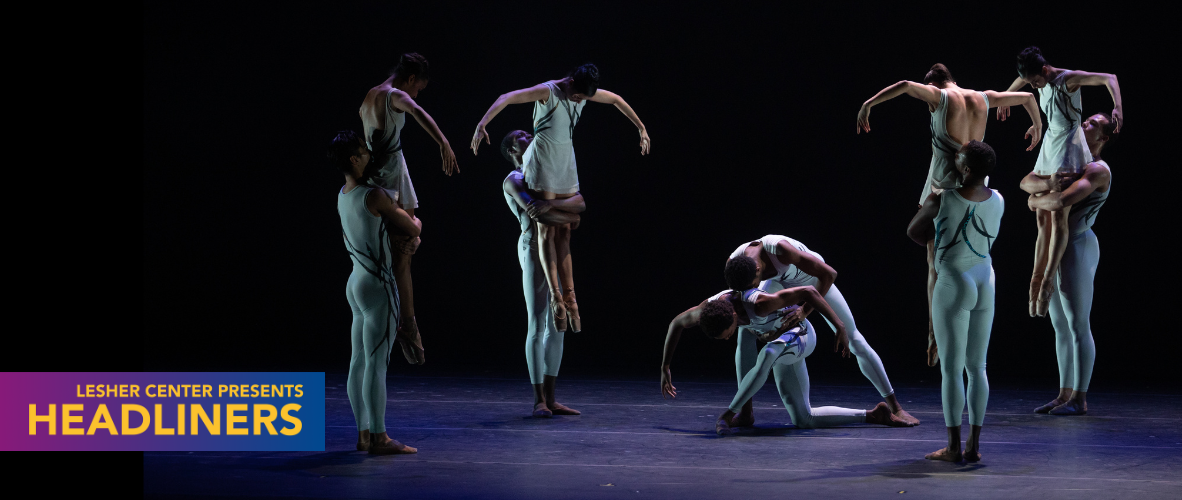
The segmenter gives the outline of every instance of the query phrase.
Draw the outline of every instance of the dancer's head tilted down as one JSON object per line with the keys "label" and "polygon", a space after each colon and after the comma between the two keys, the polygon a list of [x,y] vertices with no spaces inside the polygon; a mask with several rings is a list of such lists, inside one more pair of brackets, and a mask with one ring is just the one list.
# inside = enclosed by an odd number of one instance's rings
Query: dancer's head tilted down
{"label": "dancer's head tilted down", "polygon": [[375,173],[375,169],[371,168],[374,164],[371,160],[371,153],[363,140],[353,130],[345,130],[338,133],[330,143],[327,154],[330,164],[345,176],[354,178],[356,182],[363,183]]}
{"label": "dancer's head tilted down", "polygon": [[699,326],[707,336],[720,340],[728,340],[736,331],[738,324],[738,315],[730,301],[726,296],[718,299],[707,301],[702,309],[699,321]]}
{"label": "dancer's head tilted down", "polygon": [[992,147],[984,142],[973,140],[962,146],[956,156],[956,167],[963,177],[962,185],[971,186],[984,184],[986,177],[992,173],[996,164],[996,155]]}
{"label": "dancer's head tilted down", "polygon": [[930,69],[923,79],[924,85],[931,85],[941,89],[946,88],[950,85],[955,85],[956,82],[947,67],[941,63],[935,63]]}
{"label": "dancer's head tilted down", "polygon": [[391,85],[404,92],[413,99],[418,97],[418,93],[426,87],[429,82],[429,64],[426,58],[416,53],[407,53],[402,55],[399,62],[392,72]]}
{"label": "dancer's head tilted down", "polygon": [[599,70],[593,63],[588,63],[580,66],[571,71],[564,80],[565,87],[568,92],[568,97],[570,101],[577,103],[594,96],[598,90],[599,84]]}
{"label": "dancer's head tilted down", "polygon": [[1035,46],[1031,46],[1021,51],[1017,57],[1017,70],[1021,79],[1035,89],[1043,88],[1047,83],[1048,79],[1048,71],[1052,69],[1043,57],[1039,48]]}
{"label": "dancer's head tilted down", "polygon": [[745,255],[743,255],[729,259],[726,264],[724,271],[724,276],[728,287],[740,293],[752,288],[757,287],[760,281],[759,277],[762,271],[762,266],[758,259],[755,259]]}

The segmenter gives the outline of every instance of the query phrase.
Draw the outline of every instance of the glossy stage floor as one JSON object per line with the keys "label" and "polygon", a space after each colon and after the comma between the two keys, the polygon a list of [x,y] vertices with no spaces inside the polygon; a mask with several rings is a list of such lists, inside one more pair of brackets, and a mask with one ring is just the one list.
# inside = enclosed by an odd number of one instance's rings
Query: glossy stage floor
{"label": "glossy stage floor", "polygon": [[[144,454],[144,493],[146,498],[271,497],[328,498],[486,498],[536,499],[621,498],[781,498],[821,495],[831,498],[1182,498],[1182,394],[1120,392],[1090,394],[1091,415],[1079,417],[1038,416],[1030,411],[1053,396],[1052,392],[993,387],[982,439],[983,462],[969,465],[927,461],[922,456],[946,444],[939,394],[936,386],[895,388],[906,408],[923,423],[914,429],[863,425],[824,429],[795,429],[770,382],[755,398],[756,426],[722,438],[714,434],[714,420],[735,393],[734,380],[678,381],[678,400],[661,400],[657,380],[598,380],[560,379],[559,401],[584,412],[582,416],[530,419],[531,394],[525,378],[390,377],[387,419],[391,436],[420,449],[419,454],[377,457],[354,451],[356,431],[341,374],[327,374],[327,442],[325,452],[149,452]],[[879,399],[869,384],[842,386],[813,385],[811,398],[815,406],[872,407]]]}

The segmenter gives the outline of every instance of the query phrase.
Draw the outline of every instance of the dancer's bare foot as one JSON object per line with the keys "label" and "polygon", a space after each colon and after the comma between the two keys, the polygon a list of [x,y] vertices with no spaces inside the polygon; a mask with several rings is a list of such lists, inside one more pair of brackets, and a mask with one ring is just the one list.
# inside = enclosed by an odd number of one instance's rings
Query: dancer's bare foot
{"label": "dancer's bare foot", "polygon": [[889,406],[884,402],[880,402],[876,407],[866,413],[866,422],[868,423],[898,427],[909,427],[914,425],[906,422],[895,416],[890,410]]}
{"label": "dancer's bare foot", "polygon": [[1049,414],[1054,415],[1066,416],[1073,415],[1085,415],[1087,412],[1087,408],[1086,403],[1073,400],[1068,401],[1055,407],[1049,411]]}
{"label": "dancer's bare foot", "polygon": [[1028,312],[1030,317],[1037,317],[1037,305],[1040,294],[1041,294],[1042,280],[1042,276],[1032,277],[1030,284],[1029,293]]}
{"label": "dancer's bare foot", "polygon": [[911,426],[915,426],[920,424],[920,420],[913,416],[909,414],[905,409],[900,408],[892,414],[895,416],[895,417]]}
{"label": "dancer's bare foot", "polygon": [[731,429],[727,418],[721,417],[716,421],[716,432],[719,436],[724,435],[731,434]]}
{"label": "dancer's bare foot", "polygon": [[421,340],[421,336],[414,317],[412,316],[399,327],[396,337],[396,341],[399,345],[404,357],[410,364],[421,365],[425,363],[425,354]]}
{"label": "dancer's bare foot", "polygon": [[1036,315],[1039,317],[1046,317],[1049,309],[1049,304],[1051,300],[1051,296],[1054,291],[1054,287],[1053,283],[1048,283],[1044,282],[1043,286],[1040,288],[1036,306]]}
{"label": "dancer's bare foot", "polygon": [[748,427],[753,426],[754,422],[753,412],[741,412],[731,419],[729,423],[730,427]]}
{"label": "dancer's bare foot", "polygon": [[549,408],[545,402],[539,402],[535,404],[534,409],[532,414],[534,418],[552,418],[553,412]]}
{"label": "dancer's bare foot", "polygon": [[1067,400],[1063,398],[1056,398],[1050,402],[1039,407],[1034,410],[1035,413],[1043,414],[1047,414],[1053,409],[1067,402]]}
{"label": "dancer's bare foot", "polygon": [[943,448],[936,451],[925,455],[925,459],[952,462],[960,462],[963,458],[962,453],[958,450],[950,450],[947,448]]}
{"label": "dancer's bare foot", "polygon": [[572,409],[566,406],[556,402],[548,403],[549,410],[555,415],[581,415],[580,411]]}
{"label": "dancer's bare foot", "polygon": [[568,288],[563,295],[563,302],[569,316],[570,316],[569,323],[575,333],[581,332],[581,319],[573,288]]}
{"label": "dancer's bare foot", "polygon": [[368,451],[370,447],[370,441],[371,439],[369,430],[359,431],[359,437],[356,449],[359,451]]}
{"label": "dancer's bare foot", "polygon": [[939,360],[937,344],[935,340],[934,332],[932,324],[929,321],[929,331],[927,351],[927,363],[929,367],[935,367]]}
{"label": "dancer's bare foot", "polygon": [[417,448],[405,445],[396,440],[389,438],[387,432],[383,432],[372,436],[368,453],[376,455],[405,454],[412,454],[417,453]]}

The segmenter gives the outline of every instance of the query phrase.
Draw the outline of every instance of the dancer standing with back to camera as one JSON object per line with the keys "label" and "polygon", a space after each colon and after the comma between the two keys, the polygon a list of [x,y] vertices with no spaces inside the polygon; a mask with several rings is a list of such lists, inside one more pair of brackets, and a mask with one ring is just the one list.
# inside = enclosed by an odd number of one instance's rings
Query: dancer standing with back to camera
{"label": "dancer standing with back to camera", "polygon": [[[369,90],[359,110],[368,146],[375,155],[373,159],[378,169],[372,180],[373,185],[387,189],[395,202],[412,217],[419,204],[404,157],[400,137],[409,113],[439,145],[444,173],[450,176],[460,170],[448,141],[434,121],[414,100],[427,85],[429,78],[429,65],[426,59],[415,52],[402,55],[392,75],[381,84]],[[403,345],[404,356],[413,363],[422,364],[424,360],[420,335],[414,313],[413,290],[410,267],[412,255],[399,253],[394,256],[393,267],[400,293],[402,323],[398,326],[400,337],[407,338],[409,342]],[[409,236],[391,231],[392,246],[403,245]]]}
{"label": "dancer standing with back to camera", "polygon": [[[1017,90],[1028,84],[1038,90],[1041,108],[1047,115],[1048,126],[1034,170],[1022,181],[1023,189],[1046,185],[1045,180],[1057,172],[1077,180],[1084,169],[1093,159],[1082,129],[1082,108],[1080,90],[1082,86],[1106,86],[1114,102],[1111,118],[1114,133],[1118,133],[1123,123],[1123,106],[1116,75],[1061,69],[1047,64],[1038,47],[1031,46],[1023,50],[1017,57],[1018,76],[1010,86],[1010,90]],[[1038,229],[1035,252],[1035,261],[1029,291],[1029,316],[1046,316],[1051,298],[1054,278],[1069,238],[1070,205],[1056,211],[1036,210]],[[997,118],[1003,120],[1008,116],[1008,108],[998,107]]]}
{"label": "dancer standing with back to camera", "polygon": [[533,417],[548,418],[554,415],[580,415],[578,411],[556,402],[555,385],[563,353],[564,331],[555,327],[549,308],[551,293],[544,275],[537,246],[536,229],[539,224],[556,225],[569,224],[573,230],[580,221],[579,213],[586,209],[582,195],[577,193],[572,197],[543,200],[533,197],[525,186],[522,156],[533,139],[527,131],[515,130],[506,135],[501,144],[501,153],[515,168],[505,179],[502,185],[506,201],[519,222],[521,231],[517,247],[527,312],[526,360],[534,395]]}
{"label": "dancer standing with back to camera", "polygon": [[[1030,209],[1053,212],[1071,209],[1067,225],[1070,236],[1064,239],[1066,244],[1054,280],[1048,307],[1055,333],[1057,358],[1060,376],[1060,393],[1054,400],[1035,409],[1035,413],[1049,413],[1055,415],[1082,415],[1087,413],[1086,395],[1090,382],[1096,351],[1090,327],[1090,316],[1094,287],[1093,282],[1099,259],[1098,240],[1091,229],[1100,208],[1106,201],[1111,190],[1111,171],[1106,161],[1101,159],[1101,152],[1114,138],[1116,124],[1110,115],[1099,113],[1083,121],[1082,130],[1093,161],[1086,166],[1078,180],[1056,173],[1049,179],[1036,183],[1032,180],[1023,182],[1023,189],[1032,193],[1027,203]],[[1049,191],[1045,196],[1033,194]]]}
{"label": "dancer standing with back to camera", "polygon": [[[375,187],[368,181],[377,171],[365,142],[352,131],[341,131],[331,142],[328,155],[331,165],[345,175],[345,184],[339,192],[337,208],[341,221],[344,242],[354,266],[345,291],[352,312],[351,347],[347,392],[358,430],[357,450],[378,454],[417,453],[416,449],[389,438],[385,429],[386,393],[386,374],[393,342],[406,343],[404,338],[392,338],[391,332],[398,326],[400,313],[398,288],[392,267],[393,255],[413,253],[417,246],[422,223],[396,205],[385,189]],[[408,236],[401,247],[389,247],[391,227]]]}
{"label": "dancer standing with back to camera", "polygon": [[[994,313],[995,277],[990,253],[993,242],[997,237],[1005,203],[998,192],[984,186],[985,179],[994,169],[997,160],[993,149],[985,143],[973,140],[961,147],[956,156],[955,165],[961,176],[961,187],[930,194],[908,227],[907,235],[920,246],[935,240],[938,277],[933,294],[932,317],[940,361],[942,406],[948,433],[948,447],[926,455],[926,459],[957,462],[962,459],[973,462],[980,461],[980,438],[989,392],[985,366]],[[962,452],[960,437],[962,414],[966,401],[964,374],[968,379],[967,403],[971,433]]]}
{"label": "dancer standing with back to camera", "polygon": [[[970,140],[983,140],[987,121],[987,110],[992,107],[1024,106],[1031,118],[1032,124],[1025,136],[1031,139],[1030,150],[1040,141],[1042,125],[1036,102],[1032,94],[1010,90],[1005,92],[985,91],[981,92],[959,87],[944,64],[935,64],[925,76],[922,84],[904,80],[882,90],[862,105],[858,115],[858,134],[862,131],[870,132],[869,115],[872,107],[904,93],[925,102],[931,115],[932,153],[928,176],[919,200],[921,206],[931,193],[961,187],[961,178],[955,167],[955,157],[958,150]],[[935,366],[938,357],[931,314],[934,287],[937,279],[934,242],[929,241],[927,245],[928,272],[927,291],[929,310],[929,328],[927,360],[929,366]]]}
{"label": "dancer standing with back to camera", "polygon": [[[572,140],[574,127],[578,123],[585,101],[613,104],[639,129],[641,154],[648,154],[651,143],[644,125],[629,105],[617,94],[598,88],[599,71],[594,64],[584,64],[571,72],[567,77],[503,94],[492,105],[478,123],[471,142],[471,148],[475,155],[481,141],[491,143],[485,127],[506,105],[534,102],[533,119],[534,123],[533,140],[522,155],[524,180],[534,197],[546,200],[570,198],[579,192],[579,182]],[[581,331],[581,318],[574,293],[573,266],[570,254],[570,224],[548,225],[538,222],[539,251],[546,278],[552,292],[550,307],[558,330]]]}

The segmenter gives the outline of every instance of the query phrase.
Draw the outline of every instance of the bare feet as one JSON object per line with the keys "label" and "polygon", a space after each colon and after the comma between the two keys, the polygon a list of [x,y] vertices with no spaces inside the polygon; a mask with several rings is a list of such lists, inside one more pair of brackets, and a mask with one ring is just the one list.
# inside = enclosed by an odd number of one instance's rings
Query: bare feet
{"label": "bare feet", "polygon": [[915,426],[920,424],[920,420],[916,418],[909,414],[905,409],[899,408],[893,415],[900,420],[906,423],[911,426]]}
{"label": "bare feet", "polygon": [[552,418],[553,412],[549,408],[545,402],[539,402],[535,404],[534,409],[532,414],[534,418]]}
{"label": "bare feet", "polygon": [[1046,317],[1049,309],[1049,304],[1051,300],[1051,296],[1054,291],[1054,285],[1051,283],[1044,283],[1040,289],[1036,305],[1036,315],[1039,317]]}
{"label": "bare feet", "polygon": [[938,353],[938,347],[935,340],[934,333],[932,326],[929,322],[929,331],[927,353],[927,363],[929,367],[935,367],[939,360]]}
{"label": "bare feet", "polygon": [[731,434],[732,431],[726,418],[719,418],[716,422],[716,432],[719,436],[724,435]]}
{"label": "bare feet", "polygon": [[1074,400],[1070,400],[1049,410],[1049,414],[1054,415],[1066,416],[1073,415],[1085,415],[1087,412],[1087,408],[1086,403],[1082,403]]}
{"label": "bare feet", "polygon": [[1029,293],[1028,312],[1030,317],[1037,317],[1037,303],[1041,293],[1041,289],[1042,281],[1041,277],[1036,277],[1031,279]]}
{"label": "bare feet", "polygon": [[753,413],[748,412],[746,413],[741,413],[732,418],[729,424],[732,427],[748,427],[753,426],[754,420]]}
{"label": "bare feet", "polygon": [[573,288],[568,288],[563,296],[563,303],[570,317],[569,322],[575,333],[581,332],[581,320]]}
{"label": "bare feet", "polygon": [[396,337],[396,341],[400,347],[405,359],[411,364],[416,365],[421,365],[425,363],[425,354],[421,340],[421,336],[414,317],[412,316],[399,327]]}
{"label": "bare feet", "polygon": [[555,415],[581,415],[581,413],[577,410],[572,409],[560,403],[554,402],[548,405],[549,410]]}
{"label": "bare feet", "polygon": [[900,419],[893,414],[885,402],[880,402],[876,407],[866,413],[866,422],[868,423],[898,427],[909,427],[914,425],[906,422]]}
{"label": "bare feet", "polygon": [[368,452],[369,454],[380,455],[403,454],[412,454],[417,453],[417,449],[399,442],[388,437],[386,431],[372,436]]}
{"label": "bare feet", "polygon": [[951,451],[947,448],[943,448],[936,451],[925,455],[925,459],[952,462],[960,462],[963,458],[962,454],[959,450]]}
{"label": "bare feet", "polygon": [[1039,407],[1034,410],[1035,413],[1046,414],[1056,407],[1062,405],[1068,401],[1066,399],[1056,398],[1050,402]]}
{"label": "bare feet", "polygon": [[554,318],[555,324],[558,331],[565,332],[568,328],[568,321],[566,308],[564,303],[557,298],[561,295],[553,294],[552,293],[550,305]]}
{"label": "bare feet", "polygon": [[359,437],[356,449],[359,451],[368,451],[370,447],[370,441],[371,439],[369,430],[365,430],[363,431],[359,431]]}

